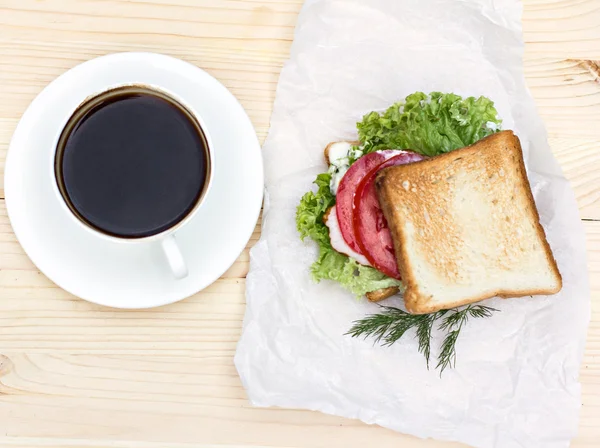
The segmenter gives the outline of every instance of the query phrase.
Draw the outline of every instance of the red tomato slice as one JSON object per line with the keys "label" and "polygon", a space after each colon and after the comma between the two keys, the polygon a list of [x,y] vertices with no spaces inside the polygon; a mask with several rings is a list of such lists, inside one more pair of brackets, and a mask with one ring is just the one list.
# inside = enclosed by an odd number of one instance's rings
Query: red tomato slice
{"label": "red tomato slice", "polygon": [[354,211],[353,208],[353,200],[358,187],[363,177],[373,169],[400,152],[396,150],[387,150],[368,154],[361,157],[350,167],[343,177],[338,187],[336,197],[336,211],[343,238],[350,248],[357,253],[362,254],[359,246],[357,242],[353,222]]}
{"label": "red tomato slice", "polygon": [[377,197],[375,183],[377,173],[382,169],[391,166],[406,164],[423,160],[424,157],[413,152],[406,151],[389,159],[373,169],[364,177],[359,186],[354,197],[354,208],[353,221],[356,240],[361,252],[375,268],[392,278],[400,279],[392,238],[385,218]]}

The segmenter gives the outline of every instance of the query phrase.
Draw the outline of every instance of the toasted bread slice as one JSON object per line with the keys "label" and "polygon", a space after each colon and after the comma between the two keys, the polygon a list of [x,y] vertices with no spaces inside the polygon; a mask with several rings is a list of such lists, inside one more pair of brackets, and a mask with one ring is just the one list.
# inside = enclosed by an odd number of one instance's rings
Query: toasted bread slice
{"label": "toasted bread slice", "polygon": [[367,299],[372,302],[378,302],[382,301],[399,293],[400,291],[398,287],[390,287],[388,288],[384,288],[369,292],[366,293]]}
{"label": "toasted bread slice", "polygon": [[342,145],[350,147],[351,146],[355,146],[360,144],[360,142],[356,141],[347,142],[345,141],[341,141],[337,142],[332,142],[327,145],[324,151],[324,156],[325,160],[328,165],[331,164],[332,160],[330,158],[330,152],[334,146],[338,145]]}
{"label": "toasted bread slice", "polygon": [[417,314],[429,313],[475,302],[495,296],[510,297],[557,293],[562,287],[562,279],[542,228],[526,174],[520,143],[512,131],[504,131],[488,137],[471,146],[424,161],[385,169],[378,175],[376,183],[382,208],[391,231],[401,276],[406,286],[405,304],[408,311]]}

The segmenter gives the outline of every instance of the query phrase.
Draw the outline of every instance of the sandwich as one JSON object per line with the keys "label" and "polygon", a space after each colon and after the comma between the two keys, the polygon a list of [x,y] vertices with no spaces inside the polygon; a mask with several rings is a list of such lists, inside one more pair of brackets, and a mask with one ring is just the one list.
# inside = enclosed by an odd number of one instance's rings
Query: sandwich
{"label": "sandwich", "polygon": [[[303,196],[297,209],[296,222],[302,240],[308,237],[319,245],[319,256],[311,267],[313,280],[333,280],[355,295],[377,303],[398,294],[404,298],[404,309],[385,307],[387,320],[374,315],[356,323],[350,332],[353,336],[375,334],[379,341],[390,329],[394,319],[405,319],[403,330],[395,333],[400,337],[406,330],[406,321],[417,327],[421,322],[428,335],[435,319],[450,319],[439,327],[450,331],[459,319],[448,317],[460,313],[473,317],[489,317],[492,308],[473,304],[488,298],[556,294],[562,287],[562,279],[539,219],[528,180],[519,139],[512,131],[504,131],[493,102],[487,98],[463,98],[455,94],[435,92],[428,95],[418,91],[382,112],[370,112],[357,124],[358,141],[330,143],[325,149],[325,160],[329,169],[314,180],[317,188]],[[405,318],[411,315],[425,315],[423,319]],[[397,340],[395,336],[385,341],[389,344]]]}

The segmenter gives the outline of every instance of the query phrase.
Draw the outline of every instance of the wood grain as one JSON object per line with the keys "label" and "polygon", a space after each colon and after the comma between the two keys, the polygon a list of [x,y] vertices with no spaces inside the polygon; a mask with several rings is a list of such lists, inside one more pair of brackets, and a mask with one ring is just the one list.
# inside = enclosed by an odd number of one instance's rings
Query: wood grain
{"label": "wood grain", "polygon": [[[129,440],[140,441],[138,446],[151,447],[160,440],[203,447],[218,443],[274,446],[351,446],[349,441],[366,444],[375,439],[380,446],[413,446],[418,447],[459,445],[425,442],[352,421],[303,411],[255,409],[249,406],[232,361],[244,311],[244,279],[225,277],[192,298],[157,310],[121,311],[104,308],[79,300],[55,286],[30,263],[14,239],[4,212],[0,212],[0,253],[12,253],[15,257],[3,258],[0,267],[1,298],[0,303],[0,435],[4,431],[8,438],[0,438],[0,446],[44,446],[50,440],[62,447],[67,441],[93,447],[105,439],[126,447]],[[591,447],[600,439],[600,344],[600,222],[585,222],[593,296],[593,313],[581,375],[584,393],[580,437],[574,446]],[[247,256],[243,255],[238,262],[242,271],[248,268]],[[302,439],[301,434],[308,429],[311,437]]]}
{"label": "wood grain", "polygon": [[[111,446],[155,447],[152,442],[168,441],[170,446],[209,446],[216,443],[306,447],[331,446],[362,446],[376,439],[378,446],[459,446],[417,440],[356,422],[304,411],[257,409],[249,406],[232,361],[244,311],[244,279],[225,277],[191,299],[154,310],[120,311],[97,306],[78,299],[56,287],[31,264],[16,243],[4,211],[0,215],[0,253],[12,253],[15,257],[3,258],[0,267],[1,300],[0,307],[0,446],[46,446],[47,442],[71,446],[102,446],[102,440],[110,440]],[[585,222],[592,286],[593,313],[581,375],[584,393],[580,437],[574,446],[593,447],[600,437],[600,222]],[[238,262],[241,270],[247,270],[247,256],[243,255]],[[306,430],[311,437],[301,437]]]}
{"label": "wood grain", "polygon": [[[0,198],[0,446],[71,447],[189,447],[230,446],[348,447],[352,446],[455,447],[460,445],[415,439],[358,422],[306,411],[252,408],[247,401],[232,361],[245,307],[244,292],[248,261],[248,248],[226,274],[208,289],[185,301],[155,310],[119,311],[91,305],[59,289],[34,267],[15,239]],[[81,62],[100,55],[121,51],[154,51],[169,54],[201,66],[224,83],[237,96],[247,110],[261,139],[266,136],[278,75],[287,56],[301,0],[52,0],[0,0],[0,185],[3,181],[4,160],[12,132],[28,104],[52,79]],[[590,448],[600,446],[600,221],[600,182],[600,81],[597,66],[600,55],[600,6],[597,0],[529,0],[525,2],[523,22],[526,44],[524,68],[530,89],[548,129],[550,144],[577,196],[587,235],[592,290],[592,318],[581,375],[583,399],[580,434],[573,446]],[[249,248],[259,236],[258,226],[249,244]]]}

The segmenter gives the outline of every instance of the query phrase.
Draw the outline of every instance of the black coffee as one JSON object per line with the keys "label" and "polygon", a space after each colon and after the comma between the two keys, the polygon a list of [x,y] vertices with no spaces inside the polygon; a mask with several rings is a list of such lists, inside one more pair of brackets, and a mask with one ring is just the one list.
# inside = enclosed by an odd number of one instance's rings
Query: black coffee
{"label": "black coffee", "polygon": [[71,118],[60,137],[55,163],[56,177],[60,191],[71,211],[87,224],[109,235],[128,238],[139,238],[154,235],[172,227],[186,217],[199,201],[208,178],[210,167],[207,143],[201,128],[189,111],[165,94],[142,87],[123,87],[100,95],[83,104]]}

